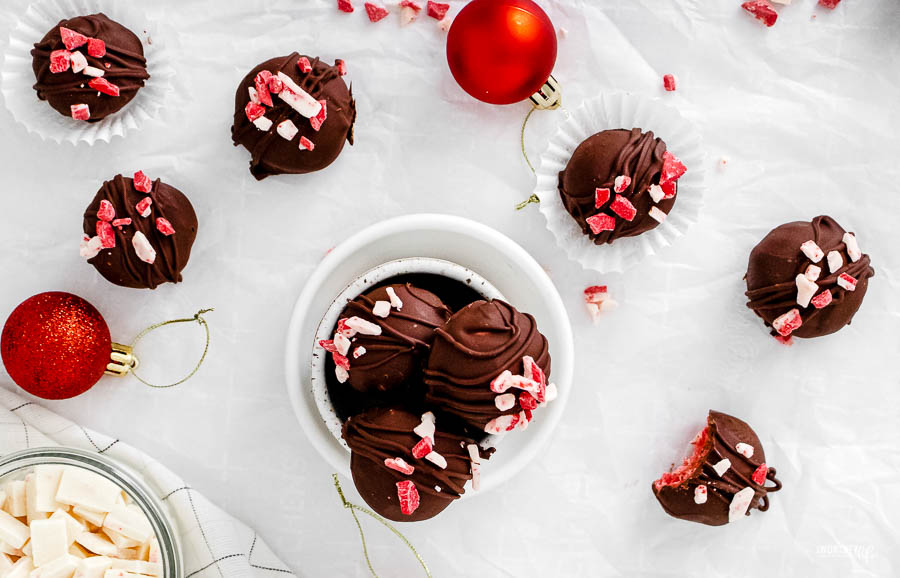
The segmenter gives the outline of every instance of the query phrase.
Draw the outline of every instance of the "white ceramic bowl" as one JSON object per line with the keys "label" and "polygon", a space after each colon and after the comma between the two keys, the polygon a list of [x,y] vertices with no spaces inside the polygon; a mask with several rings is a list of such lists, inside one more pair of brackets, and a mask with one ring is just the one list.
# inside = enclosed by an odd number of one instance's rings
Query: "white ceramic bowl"
{"label": "white ceramic bowl", "polygon": [[494,229],[467,219],[446,215],[420,214],[399,217],[373,225],[348,238],[326,256],[308,280],[296,303],[286,339],[286,373],[288,393],[297,416],[311,443],[329,464],[344,476],[349,477],[350,454],[332,434],[319,412],[313,390],[313,350],[319,325],[339,295],[366,271],[391,261],[413,257],[426,257],[446,260],[481,274],[516,308],[535,316],[540,330],[548,339],[552,363],[551,381],[558,385],[559,397],[540,411],[527,429],[509,434],[483,471],[482,493],[510,479],[538,453],[560,420],[571,392],[574,363],[574,347],[571,326],[561,299],[552,282],[539,264],[519,245]]}

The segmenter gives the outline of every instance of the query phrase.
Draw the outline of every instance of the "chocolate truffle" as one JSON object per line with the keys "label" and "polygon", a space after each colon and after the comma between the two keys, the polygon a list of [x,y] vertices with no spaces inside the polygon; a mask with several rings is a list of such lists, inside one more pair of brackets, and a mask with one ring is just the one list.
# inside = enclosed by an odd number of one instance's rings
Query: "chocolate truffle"
{"label": "chocolate truffle", "polygon": [[651,133],[635,128],[631,130],[620,129],[603,131],[588,138],[576,148],[566,167],[559,175],[559,191],[563,204],[582,230],[597,245],[612,243],[615,239],[639,235],[658,226],[673,207],[676,199],[676,182],[685,171],[684,165],[667,150],[665,143]]}
{"label": "chocolate truffle", "polygon": [[254,68],[241,82],[237,90],[232,135],[235,146],[242,145],[251,153],[250,172],[259,180],[278,174],[302,174],[320,170],[328,166],[338,157],[346,141],[353,143],[353,128],[356,116],[355,102],[352,93],[342,78],[344,63],[338,60],[333,67],[317,59],[295,54],[271,59]]}
{"label": "chocolate truffle", "polygon": [[[776,478],[776,469],[766,465],[765,454],[759,438],[749,425],[733,416],[710,410],[706,426],[692,442],[693,454],[653,483],[652,490],[664,510],[673,517],[713,526],[722,525],[742,519],[754,508],[765,512],[769,506],[768,492],[778,491],[783,486]],[[766,487],[766,480],[772,481],[775,486]]]}
{"label": "chocolate truffle", "polygon": [[[480,450],[470,439],[435,429],[434,414],[427,413],[421,417],[400,409],[378,408],[349,418],[343,426],[343,437],[351,450],[351,472],[355,486],[368,505],[385,518],[396,521],[420,521],[434,517],[464,493],[466,482],[477,476],[481,458],[487,458],[489,454]],[[472,484],[477,491],[477,478]],[[478,456],[478,462],[473,462],[473,456]]]}
{"label": "chocolate truffle", "polygon": [[784,339],[794,336],[802,338],[818,337],[834,333],[849,323],[860,306],[867,290],[868,279],[874,275],[869,256],[861,252],[854,234],[846,232],[832,217],[818,216],[810,222],[798,221],[781,225],[770,232],[751,252],[746,276],[748,307],[758,315],[777,337]]}
{"label": "chocolate truffle", "polygon": [[451,316],[451,312],[436,295],[407,283],[379,287],[351,301],[340,316],[342,320],[357,317],[381,327],[378,335],[356,333],[350,336],[349,348],[345,344],[343,348],[349,364],[348,381],[353,388],[361,392],[387,392],[405,385],[412,379],[421,387],[421,366],[426,358],[434,338],[434,330],[445,323]]}
{"label": "chocolate truffle", "polygon": [[153,182],[139,170],[134,179],[119,175],[104,183],[84,213],[83,229],[85,234],[82,243],[81,253],[108,281],[124,287],[153,289],[165,282],[177,283],[182,280],[181,272],[187,264],[197,232],[198,221],[191,203],[183,193],[158,179]]}
{"label": "chocolate truffle", "polygon": [[521,313],[509,304],[499,300],[487,301],[479,300],[460,310],[442,327],[437,329],[425,372],[426,404],[457,417],[480,432],[495,434],[526,427],[536,407],[553,399],[556,394],[555,386],[546,382],[551,362],[546,338],[539,332],[534,317]]}
{"label": "chocolate truffle", "polygon": [[61,114],[75,119],[96,122],[120,110],[133,99],[149,77],[141,41],[134,33],[101,13],[59,21],[31,51],[36,82],[34,86],[39,98],[46,101]]}

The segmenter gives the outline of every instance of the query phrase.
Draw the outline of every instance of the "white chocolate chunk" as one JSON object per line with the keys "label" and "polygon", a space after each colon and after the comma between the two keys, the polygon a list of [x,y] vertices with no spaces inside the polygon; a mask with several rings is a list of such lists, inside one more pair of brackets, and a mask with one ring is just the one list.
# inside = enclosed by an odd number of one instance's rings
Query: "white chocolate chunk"
{"label": "white chocolate chunk", "polygon": [[11,548],[17,549],[21,549],[29,538],[29,527],[24,524],[20,521],[4,511],[0,510],[0,539]]}
{"label": "white chocolate chunk", "polygon": [[648,192],[653,200],[654,203],[658,203],[664,198],[665,194],[663,190],[660,185],[652,184],[649,189]]}
{"label": "white chocolate chunk", "polygon": [[147,561],[149,556],[150,542],[146,542],[140,545],[137,549],[137,560]]}
{"label": "white chocolate chunk", "polygon": [[105,71],[99,68],[94,67],[90,66],[86,66],[83,71],[85,75],[93,77],[104,77]]}
{"label": "white chocolate chunk", "polygon": [[68,552],[71,555],[79,559],[84,559],[88,557],[90,553],[78,544],[76,543],[71,545],[70,546]]}
{"label": "white chocolate chunk", "polygon": [[151,576],[162,576],[162,565],[158,563],[152,563],[141,560],[112,560],[112,569],[119,569],[136,574]]}
{"label": "white chocolate chunk", "polygon": [[162,561],[161,553],[159,544],[157,539],[155,537],[150,540],[149,545],[149,549],[147,557],[147,561],[154,563],[161,563]]}
{"label": "white chocolate chunk", "polygon": [[50,516],[50,520],[61,519],[65,522],[68,544],[70,546],[74,543],[77,536],[84,532],[86,528],[83,523],[72,517],[69,513],[62,509],[59,509]]}
{"label": "white chocolate chunk", "polygon": [[261,116],[253,121],[253,124],[260,130],[265,132],[272,128],[273,122],[265,116]]}
{"label": "white chocolate chunk", "polygon": [[118,560],[131,561],[137,561],[139,558],[138,548],[127,548],[123,549],[119,549],[114,559]]}
{"label": "white chocolate chunk", "polygon": [[25,479],[26,489],[25,493],[26,497],[26,517],[29,524],[34,520],[49,518],[49,513],[38,511],[36,503],[37,493],[35,482],[36,482],[36,477],[34,473],[29,473]]}
{"label": "white chocolate chunk", "polygon": [[105,572],[111,568],[112,560],[105,556],[92,556],[80,561],[78,567],[75,572],[74,578],[103,578]]}
{"label": "white chocolate chunk", "polygon": [[751,487],[745,487],[745,488],[736,493],[733,498],[729,508],[729,522],[733,522],[744,517],[754,497],[755,493]]}
{"label": "white chocolate chunk", "polygon": [[821,274],[821,267],[810,264],[807,268],[804,274],[809,280],[814,282],[818,280]]}
{"label": "white chocolate chunk", "polygon": [[21,557],[14,565],[10,571],[4,575],[4,578],[28,578],[34,569],[33,560],[29,557]]}
{"label": "white chocolate chunk", "polygon": [[827,260],[829,268],[830,273],[835,273],[843,267],[843,258],[841,254],[837,251],[830,251],[827,256]]}
{"label": "white chocolate chunk", "polygon": [[89,551],[101,556],[115,556],[118,552],[118,547],[103,535],[89,532],[83,532],[76,537],[76,542]]}
{"label": "white chocolate chunk", "polygon": [[97,527],[102,527],[106,514],[105,512],[97,512],[81,506],[74,506],[72,509],[72,514],[75,518],[93,525]]}
{"label": "white chocolate chunk", "polygon": [[6,509],[5,506],[7,498],[7,494],[6,493],[5,488],[0,488],[0,509]]}
{"label": "white chocolate chunk", "polygon": [[848,255],[853,262],[858,262],[862,255],[855,236],[851,233],[848,232],[844,234],[842,239],[845,244]]}
{"label": "white chocolate chunk", "polygon": [[376,316],[382,318],[386,318],[390,315],[391,306],[389,301],[376,301],[372,309],[372,313]]}
{"label": "white chocolate chunk", "polygon": [[118,506],[106,515],[103,527],[115,533],[138,542],[138,545],[149,540],[153,535],[153,530],[151,525],[145,514],[136,506]]}
{"label": "white chocolate chunk", "polygon": [[20,557],[24,555],[20,548],[14,548],[10,545],[2,540],[0,540],[0,553],[7,554],[11,556]]}
{"label": "white chocolate chunk", "polygon": [[287,119],[278,124],[276,130],[279,135],[286,140],[290,141],[298,134],[299,130],[295,124],[289,119]]}
{"label": "white chocolate chunk", "polygon": [[[100,475],[81,468],[73,467],[64,468],[56,498],[58,502],[80,508],[82,512],[88,510],[95,512],[108,512],[115,507],[117,499],[121,492],[118,486],[111,481]],[[135,238],[141,233],[137,232]]]}
{"label": "white chocolate chunk", "polygon": [[396,293],[395,289],[392,287],[387,287],[386,292],[389,298],[391,306],[392,307],[398,310],[402,310],[403,305],[402,301]]}
{"label": "white chocolate chunk", "polygon": [[138,574],[131,573],[121,569],[108,569],[104,574],[104,578],[146,578]]}
{"label": "white chocolate chunk", "polygon": [[817,263],[825,256],[822,250],[813,240],[809,240],[803,243],[802,242],[800,249],[813,263]]}
{"label": "white chocolate chunk", "polygon": [[294,82],[292,78],[282,72],[278,72],[277,76],[284,84],[284,90],[278,96],[285,102],[304,117],[309,118],[317,116],[321,110],[322,106],[318,101],[310,95]]}
{"label": "white chocolate chunk", "polygon": [[79,51],[75,51],[71,53],[70,61],[71,60],[72,71],[77,74],[82,72],[88,67],[88,63],[86,58],[83,53]]}
{"label": "white chocolate chunk", "polygon": [[125,537],[118,533],[108,529],[104,528],[103,531],[106,536],[116,545],[118,550],[124,550],[136,547],[140,544],[137,540],[133,540]]}
{"label": "white chocolate chunk", "polygon": [[713,465],[714,472],[715,471],[719,477],[722,477],[727,470],[731,467],[731,463],[729,459],[726,458]]}
{"label": "white chocolate chunk", "polygon": [[812,281],[811,281],[803,274],[798,274],[795,279],[798,291],[797,298],[797,303],[802,307],[808,307],[812,298],[818,290],[818,285]]}
{"label": "white chocolate chunk", "polygon": [[34,565],[39,568],[63,556],[67,556],[69,546],[66,523],[65,519],[57,518],[58,519],[36,520],[30,524],[32,553]]}
{"label": "white chocolate chunk", "polygon": [[13,569],[15,563],[9,555],[5,553],[0,553],[0,576],[4,575]]}
{"label": "white chocolate chunk", "polygon": [[60,505],[56,499],[56,495],[59,485],[63,467],[58,465],[43,464],[35,466],[34,470],[36,495],[35,500],[35,511],[52,513],[58,509]]}
{"label": "white chocolate chunk", "polygon": [[742,442],[738,442],[735,447],[736,451],[740,454],[749,459],[753,456],[754,452],[754,448],[752,445]]}
{"label": "white chocolate chunk", "polygon": [[79,564],[79,559],[66,553],[62,556],[56,558],[50,562],[44,565],[37,565],[37,568],[30,574],[30,578],[72,578]]}
{"label": "white chocolate chunk", "polygon": [[14,517],[23,517],[27,515],[25,492],[25,480],[17,480],[9,483],[6,487],[7,498],[6,511]]}
{"label": "white chocolate chunk", "polygon": [[706,503],[708,498],[706,485],[701,484],[695,488],[694,495],[694,502],[699,505]]}

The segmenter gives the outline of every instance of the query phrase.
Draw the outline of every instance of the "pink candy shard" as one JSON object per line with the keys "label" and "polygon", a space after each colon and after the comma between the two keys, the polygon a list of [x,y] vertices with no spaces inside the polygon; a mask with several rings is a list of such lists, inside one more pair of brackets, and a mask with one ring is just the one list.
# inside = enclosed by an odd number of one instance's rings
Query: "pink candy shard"
{"label": "pink candy shard", "polygon": [[635,217],[637,212],[636,209],[630,201],[625,197],[621,195],[617,195],[609,208],[620,217],[628,221],[632,221]]}
{"label": "pink candy shard", "polygon": [[411,450],[413,457],[419,459],[423,458],[427,455],[433,451],[433,443],[431,439],[427,437],[423,437]]}
{"label": "pink candy shard", "polygon": [[364,346],[357,346],[354,350],[352,356],[353,354],[354,359],[357,359],[365,354],[367,351]]}
{"label": "pink candy shard", "polygon": [[649,216],[660,223],[664,222],[667,216],[667,214],[656,206],[653,206],[649,211]]}
{"label": "pink candy shard", "polygon": [[828,9],[835,9],[841,0],[819,0],[818,5]]}
{"label": "pink candy shard", "polygon": [[267,82],[267,87],[270,94],[279,94],[284,88],[284,83],[280,78],[274,77],[269,78]]}
{"label": "pink candy shard", "polygon": [[772,322],[772,326],[778,334],[784,337],[788,336],[797,329],[802,326],[802,319],[799,310],[795,308],[777,318]]}
{"label": "pink candy shard", "polygon": [[349,0],[337,0],[337,6],[339,10],[346,13],[350,13],[354,12],[354,8]]}
{"label": "pink candy shard", "polygon": [[335,66],[337,66],[339,75],[344,77],[347,73],[347,66],[345,61],[341,59],[335,59]]}
{"label": "pink candy shard", "polygon": [[99,39],[93,38],[89,38],[87,51],[89,56],[96,58],[103,58],[106,54],[106,46],[104,41]]}
{"label": "pink candy shard", "polygon": [[858,282],[856,278],[846,273],[843,273],[838,276],[837,283],[839,286],[848,291],[855,291]]}
{"label": "pink candy shard", "polygon": [[327,104],[325,100],[321,100],[317,101],[321,104],[321,110],[316,116],[309,118],[311,126],[315,131],[319,131],[321,127],[327,118]]}
{"label": "pink candy shard", "polygon": [[69,69],[71,62],[71,53],[67,50],[56,50],[51,52],[50,57],[49,68],[51,73],[56,74],[64,72]]}
{"label": "pink candy shard", "polygon": [[135,172],[133,178],[133,183],[136,190],[145,193],[150,193],[152,190],[152,182],[146,174],[139,170],[140,171]]}
{"label": "pink candy shard", "polygon": [[493,419],[484,428],[486,433],[493,434],[498,434],[507,432],[515,429],[520,419],[519,414],[510,414],[508,415],[503,415]]}
{"label": "pink candy shard", "polygon": [[[268,88],[268,82],[273,77],[272,73],[266,70],[261,70],[256,76],[254,80],[255,87],[257,92],[257,96],[261,104],[271,107],[274,105]],[[266,112],[263,108],[263,114]]]}
{"label": "pink candy shard", "polygon": [[676,181],[668,181],[660,185],[664,193],[663,199],[667,199],[674,198],[676,194],[677,190],[677,186]]}
{"label": "pink candy shard", "polygon": [[606,214],[598,214],[587,218],[586,221],[594,235],[599,234],[603,231],[611,231],[615,229],[615,218]]}
{"label": "pink candy shard", "polygon": [[685,166],[680,159],[667,150],[663,155],[663,165],[660,180],[660,185],[663,186],[667,183],[677,181],[687,170]]}
{"label": "pink candy shard", "polygon": [[418,508],[420,500],[419,494],[415,485],[411,480],[404,480],[396,483],[398,496],[402,513],[405,515],[411,515]]}
{"label": "pink candy shard", "polygon": [[630,185],[632,180],[631,177],[624,175],[620,175],[615,178],[614,183],[614,191],[617,193],[621,193],[625,191]]}
{"label": "pink candy shard", "polygon": [[171,224],[167,219],[160,217],[156,218],[156,227],[159,232],[166,236],[170,236],[175,234],[175,230]]}
{"label": "pink candy shard", "polygon": [[777,13],[768,0],[752,0],[743,3],[741,6],[744,10],[754,16],[756,19],[765,24],[765,26],[770,27],[774,25],[777,19]]}
{"label": "pink candy shard", "polygon": [[245,113],[249,121],[252,122],[256,121],[259,118],[263,117],[265,113],[265,108],[260,104],[255,103],[251,101],[246,105],[245,109]]}
{"label": "pink candy shard", "polygon": [[120,96],[120,89],[117,85],[113,84],[104,78],[94,78],[87,84],[92,88],[104,94],[116,97]]}
{"label": "pink candy shard", "polygon": [[584,290],[585,301],[589,303],[597,303],[606,299],[608,292],[607,286],[590,286]]}
{"label": "pink candy shard", "polygon": [[368,17],[371,22],[377,22],[388,16],[389,13],[387,9],[382,6],[377,5],[367,1],[364,5]]}
{"label": "pink candy shard", "polygon": [[84,234],[80,247],[80,256],[87,259],[90,259],[96,256],[102,248],[102,244],[99,236],[89,237]]}
{"label": "pink candy shard", "polygon": [[753,473],[751,478],[753,482],[760,486],[764,485],[767,476],[768,470],[767,466],[764,462]]}
{"label": "pink candy shard", "polygon": [[401,26],[405,26],[416,20],[421,9],[421,6],[409,0],[403,0],[400,4],[400,18]]}
{"label": "pink candy shard", "polygon": [[595,208],[599,209],[608,202],[611,196],[610,188],[595,188]]}
{"label": "pink candy shard", "polygon": [[699,505],[705,504],[708,498],[707,492],[708,494],[707,485],[701,484],[695,488],[694,495],[694,502]]}
{"label": "pink candy shard", "polygon": [[417,13],[422,9],[420,5],[415,2],[411,0],[402,0],[399,5],[402,8],[409,8]]}
{"label": "pink candy shard", "polygon": [[115,219],[112,221],[112,225],[120,229],[124,226],[131,225],[133,220],[130,218],[122,218],[120,219]]}
{"label": "pink candy shard", "polygon": [[676,79],[674,75],[670,74],[666,74],[663,78],[664,88],[667,91],[676,91]]}
{"label": "pink candy shard", "polygon": [[386,458],[384,461],[385,466],[391,469],[402,473],[406,475],[410,475],[414,472],[415,468],[400,457],[394,458]]}
{"label": "pink candy shard", "polygon": [[321,347],[327,351],[333,353],[338,353],[338,349],[335,345],[333,340],[320,340],[319,343],[320,347]]}
{"label": "pink candy shard", "polygon": [[304,136],[301,136],[299,144],[301,149],[305,149],[311,152],[315,147],[314,143]]}
{"label": "pink candy shard", "polygon": [[86,121],[90,119],[90,112],[88,104],[74,104],[70,106],[71,113],[71,117],[76,120],[81,120]]}
{"label": "pink candy shard", "polygon": [[519,396],[518,401],[523,410],[533,410],[537,408],[538,404],[537,399],[528,392],[522,392]]}
{"label": "pink candy shard", "polygon": [[70,51],[82,46],[88,42],[88,37],[75,31],[65,27],[59,27],[61,38],[66,48],[66,49]]}
{"label": "pink candy shard", "polygon": [[813,240],[809,240],[803,243],[802,242],[800,249],[802,253],[814,263],[818,263],[824,257],[824,253],[820,247]]}
{"label": "pink candy shard", "polygon": [[151,213],[152,197],[145,197],[135,205],[136,210],[141,217],[148,217]]}
{"label": "pink candy shard", "polygon": [[444,18],[449,10],[450,6],[449,4],[435,2],[431,0],[428,0],[427,5],[427,12],[428,16],[440,21]]}
{"label": "pink candy shard", "polygon": [[827,306],[832,302],[833,298],[831,291],[826,289],[811,299],[811,304],[817,309],[821,309]]}
{"label": "pink candy shard", "polygon": [[70,57],[72,70],[75,74],[83,71],[87,68],[88,64],[86,59],[84,55],[80,52],[77,51],[72,53]]}
{"label": "pink candy shard", "polygon": [[102,221],[111,222],[115,217],[115,210],[111,202],[104,199],[100,201],[100,205],[97,214],[97,218]]}
{"label": "pink candy shard", "polygon": [[312,71],[312,67],[310,62],[308,58],[303,56],[298,59],[297,65],[302,73],[308,73]]}
{"label": "pink candy shard", "polygon": [[331,355],[336,366],[345,370],[349,371],[350,367],[349,359],[345,356],[336,352]]}
{"label": "pink candy shard", "polygon": [[106,221],[97,221],[96,228],[97,235],[100,239],[102,248],[106,249],[116,247],[116,242],[115,233],[110,223]]}
{"label": "pink candy shard", "polygon": [[141,231],[137,231],[132,238],[132,243],[136,253],[141,260],[152,265],[155,261],[156,257],[156,253],[146,236]]}

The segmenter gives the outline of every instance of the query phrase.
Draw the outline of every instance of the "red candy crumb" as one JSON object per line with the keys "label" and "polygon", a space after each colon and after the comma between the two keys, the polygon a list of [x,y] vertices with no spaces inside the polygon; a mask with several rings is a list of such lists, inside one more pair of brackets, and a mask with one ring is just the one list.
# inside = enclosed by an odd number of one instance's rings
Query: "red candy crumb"
{"label": "red candy crumb", "polygon": [[71,113],[71,117],[76,120],[81,120],[86,121],[90,119],[90,112],[88,104],[74,104],[70,106]]}
{"label": "red candy crumb", "polygon": [[742,3],[741,7],[757,19],[765,24],[765,26],[770,27],[774,25],[777,19],[777,14],[768,0],[753,0]]}
{"label": "red candy crumb", "polygon": [[101,77],[99,78],[94,78],[88,83],[90,87],[104,94],[116,97],[120,96],[120,90],[118,86],[109,82],[109,81]]}
{"label": "red candy crumb", "polygon": [[379,6],[369,2],[365,2],[364,6],[368,16],[371,22],[377,22],[388,16],[389,13],[387,9],[382,6]]}
{"label": "red candy crumb", "polygon": [[599,209],[600,208],[609,201],[611,194],[610,189],[606,188],[595,188],[595,208]]}
{"label": "red candy crumb", "polygon": [[56,74],[64,72],[69,69],[71,62],[71,53],[67,50],[56,50],[51,52],[50,57],[50,63],[49,67],[51,73]]}
{"label": "red candy crumb", "polygon": [[337,6],[339,10],[346,13],[350,13],[354,12],[354,8],[349,0],[337,0]]}
{"label": "red candy crumb", "polygon": [[315,146],[314,143],[307,138],[301,135],[300,140],[300,148],[303,148],[309,151],[313,150]]}
{"label": "red candy crumb", "polygon": [[152,197],[146,197],[139,201],[136,205],[136,210],[141,217],[147,217],[151,214]]}
{"label": "red candy crumb", "polygon": [[89,39],[88,37],[75,31],[65,27],[60,27],[59,29],[62,40],[67,50],[71,51],[87,43]]}
{"label": "red candy crumb", "polygon": [[298,59],[297,65],[302,73],[308,73],[312,71],[312,67],[310,62],[308,58],[303,56]]}
{"label": "red candy crumb", "polygon": [[336,366],[345,370],[349,371],[350,367],[349,359],[345,356],[336,352],[331,355]]}
{"label": "red candy crumb", "polygon": [[427,5],[427,12],[428,16],[440,21],[444,18],[449,10],[450,6],[449,4],[435,2],[431,0],[428,0]]}
{"label": "red candy crumb", "polygon": [[685,166],[680,159],[668,151],[666,151],[663,156],[663,166],[660,181],[661,187],[667,183],[677,181],[687,170]]}
{"label": "red candy crumb", "polygon": [[826,289],[811,299],[811,302],[816,309],[820,309],[825,307],[832,302],[833,298],[831,291]]}
{"label": "red candy crumb", "polygon": [[97,234],[101,241],[101,248],[114,248],[116,245],[116,238],[111,224],[106,221],[97,221],[96,228]]}
{"label": "red candy crumb", "polygon": [[676,194],[677,188],[676,181],[669,181],[660,185],[664,193],[663,199],[667,199],[674,198]]}
{"label": "red candy crumb", "polygon": [[252,122],[265,115],[265,109],[262,105],[255,103],[251,101],[246,105],[245,110],[246,115],[249,121]]}
{"label": "red candy crumb", "polygon": [[267,81],[267,86],[269,93],[274,94],[279,94],[283,91],[284,87],[284,83],[280,78],[273,76]]}
{"label": "red candy crumb", "polygon": [[413,11],[417,13],[421,10],[421,6],[411,0],[402,0],[399,5],[402,8],[409,8],[413,10]]}
{"label": "red candy crumb", "polygon": [[150,179],[146,174],[139,170],[134,175],[133,180],[134,188],[138,191],[145,193],[150,193],[152,189],[152,183]]}
{"label": "red candy crumb", "polygon": [[676,79],[674,75],[670,74],[666,74],[663,78],[664,85],[664,89],[671,92],[676,90]]}
{"label": "red candy crumb", "polygon": [[802,319],[799,310],[795,308],[775,319],[772,323],[773,328],[783,337],[787,337],[795,330],[802,326]]}
{"label": "red candy crumb", "polygon": [[620,175],[614,181],[614,191],[617,193],[621,193],[625,191],[630,185],[632,180],[630,176]]}
{"label": "red candy crumb", "polygon": [[848,291],[855,291],[858,282],[856,278],[846,273],[841,273],[837,280],[837,284],[841,287]]}
{"label": "red candy crumb", "polygon": [[604,300],[608,291],[607,286],[590,286],[584,290],[585,301],[590,303],[594,302],[598,302]]}
{"label": "red candy crumb", "polygon": [[270,71],[262,70],[256,76],[254,82],[258,97],[260,103],[270,107],[274,105],[268,88],[268,82],[273,76]]}
{"label": "red candy crumb", "polygon": [[793,338],[790,336],[784,337],[780,335],[775,335],[774,338],[781,344],[789,347],[793,345]]}
{"label": "red candy crumb", "polygon": [[415,470],[414,466],[407,463],[402,458],[398,457],[396,458],[386,458],[384,461],[385,466],[389,468],[407,475],[411,475]]}
{"label": "red candy crumb", "polygon": [[120,229],[124,226],[131,225],[132,223],[132,218],[122,218],[120,219],[114,219],[111,224],[116,227]]}
{"label": "red candy crumb", "polygon": [[621,195],[617,195],[609,208],[620,217],[628,221],[632,221],[635,217],[637,212],[636,209],[628,199]]}
{"label": "red candy crumb", "polygon": [[109,201],[104,199],[100,201],[100,205],[97,214],[97,218],[102,221],[111,222],[115,217],[115,210],[113,206]]}
{"label": "red candy crumb", "polygon": [[761,486],[765,484],[766,479],[768,470],[767,466],[764,462],[756,469],[752,475],[752,481],[757,484]]}
{"label": "red candy crumb", "polygon": [[338,353],[338,350],[333,340],[320,340],[319,343],[320,346],[327,351],[333,353]]}
{"label": "red candy crumb", "polygon": [[160,217],[156,218],[156,227],[159,232],[167,236],[175,235],[175,229],[167,219]]}
{"label": "red candy crumb", "polygon": [[615,218],[606,214],[597,214],[586,219],[587,224],[590,226],[591,230],[595,235],[599,234],[603,231],[611,231],[615,229]]}
{"label": "red candy crumb", "polygon": [[410,480],[404,480],[396,483],[399,501],[400,501],[401,512],[405,515],[411,515],[418,508],[420,498],[415,484]]}
{"label": "red candy crumb", "polygon": [[327,105],[325,100],[319,100],[321,107],[320,112],[314,117],[310,117],[310,123],[312,127],[315,131],[319,131],[321,127],[327,118]]}
{"label": "red candy crumb", "polygon": [[93,38],[89,38],[87,51],[89,56],[96,58],[103,58],[106,54],[106,46],[104,41],[99,39]]}
{"label": "red candy crumb", "polygon": [[430,438],[425,437],[421,439],[412,449],[412,453],[413,457],[419,459],[423,458],[430,453],[433,449],[433,444]]}
{"label": "red candy crumb", "polygon": [[347,66],[345,61],[341,59],[335,59],[335,66],[337,66],[339,75],[344,77],[347,73]]}
{"label": "red candy crumb", "polygon": [[818,5],[828,9],[835,9],[841,0],[819,0]]}
{"label": "red candy crumb", "polygon": [[538,402],[530,393],[526,392],[522,392],[519,396],[519,403],[523,410],[531,411],[537,408]]}

